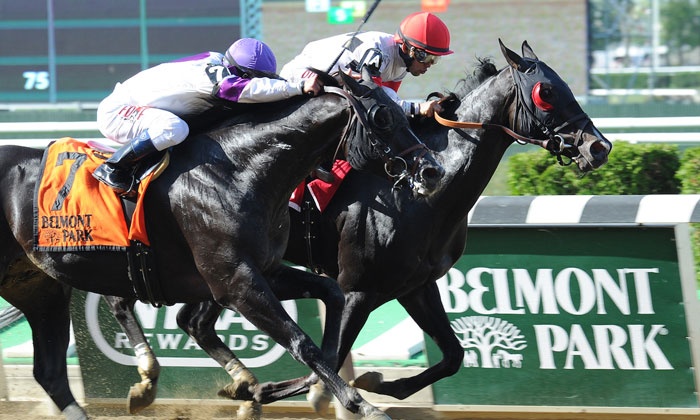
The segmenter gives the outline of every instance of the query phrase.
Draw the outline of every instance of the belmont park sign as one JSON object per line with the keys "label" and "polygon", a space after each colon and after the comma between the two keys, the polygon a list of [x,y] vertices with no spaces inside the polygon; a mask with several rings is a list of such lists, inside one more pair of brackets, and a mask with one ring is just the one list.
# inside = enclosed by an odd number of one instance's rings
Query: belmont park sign
{"label": "belmont park sign", "polygon": [[[651,315],[655,313],[651,294],[650,273],[659,274],[659,269],[618,269],[618,280],[605,269],[592,269],[590,273],[578,268],[566,268],[555,274],[552,269],[537,268],[534,280],[526,269],[512,269],[477,267],[468,270],[465,277],[461,271],[454,269],[440,280],[444,307],[448,313],[466,313],[471,307],[471,312],[485,316],[464,316],[451,322],[465,349],[465,367],[501,367],[522,367],[522,356],[508,351],[520,351],[528,345],[518,326],[502,320],[499,316],[510,314],[526,315],[550,314],[554,315],[599,316],[609,315],[622,316],[637,315]],[[658,335],[668,335],[665,324],[629,324],[622,326],[615,324],[582,325],[572,324],[566,328],[557,324],[532,324],[540,369],[573,369],[576,360],[580,360],[583,369],[673,369],[656,340]],[[556,354],[565,354],[562,366],[557,366],[555,359]],[[478,350],[480,364],[471,351]],[[487,307],[485,300],[493,301],[493,307]]]}
{"label": "belmont park sign", "polygon": [[[434,384],[436,404],[593,406],[618,407],[697,407],[696,382],[687,316],[674,227],[636,228],[597,227],[593,228],[535,227],[510,229],[486,228],[472,229],[465,253],[455,266],[438,282],[444,307],[455,333],[464,349],[463,367],[458,374]],[[426,337],[429,362],[434,365],[442,356],[441,351]],[[692,278],[692,298],[698,306]]]}

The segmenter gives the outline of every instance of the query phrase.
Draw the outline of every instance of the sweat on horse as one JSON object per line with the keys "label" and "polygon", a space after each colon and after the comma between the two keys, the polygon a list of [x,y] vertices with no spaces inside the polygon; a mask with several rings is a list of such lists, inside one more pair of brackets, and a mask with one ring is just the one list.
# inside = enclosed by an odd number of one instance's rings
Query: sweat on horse
{"label": "sweat on horse", "polygon": [[[335,93],[312,98],[298,98],[258,107],[254,111],[226,118],[212,129],[204,130],[171,150],[169,166],[149,187],[144,198],[145,221],[154,259],[154,270],[163,282],[161,301],[165,303],[215,301],[220,306],[239,312],[322,378],[347,408],[369,418],[387,418],[379,409],[369,404],[334,371],[337,332],[324,335],[324,346],[334,350],[323,353],[286,313],[279,301],[301,291],[326,302],[329,308],[342,308],[343,297],[334,282],[326,278],[294,270],[281,263],[289,231],[288,199],[295,186],[322,161],[333,158],[337,152],[358,168],[403,176],[411,167],[412,191],[431,192],[443,171],[412,132],[399,107],[366,74],[362,83],[346,78],[350,92],[328,89]],[[127,274],[127,256],[124,252],[96,251],[37,251],[33,231],[33,198],[44,151],[16,146],[0,147],[0,210],[0,295],[25,313],[34,334],[36,378],[68,419],[88,418],[71,393],[67,382],[65,360],[69,324],[68,307],[71,287],[133,301],[140,298]],[[217,358],[234,381],[228,387],[232,396],[245,401],[259,401],[260,387],[255,376],[232,355],[230,359]],[[337,331],[340,324],[340,310],[327,312],[326,325]],[[260,407],[258,403],[244,405],[246,418],[259,417]]]}
{"label": "sweat on horse", "polygon": [[[508,65],[499,71],[489,60],[481,60],[472,76],[460,81],[455,91],[444,96],[441,123],[434,120],[416,120],[412,128],[430,148],[446,172],[433,194],[424,200],[413,200],[409,194],[395,192],[380,178],[370,173],[351,171],[324,212],[315,216],[313,235],[315,239],[309,249],[307,215],[291,210],[291,233],[284,258],[336,279],[345,296],[336,369],[340,367],[371,312],[385,302],[396,299],[443,353],[443,359],[418,375],[385,382],[379,373],[370,372],[354,380],[354,386],[373,392],[403,399],[441,379],[454,374],[462,366],[463,350],[451,327],[442,305],[436,281],[448,271],[463,254],[467,238],[467,216],[493,175],[505,152],[514,142],[535,144],[550,151],[560,164],[575,163],[581,172],[588,172],[606,163],[612,146],[581,108],[566,83],[523,42],[521,56],[499,43]],[[221,308],[212,301],[194,305],[185,305],[178,316],[178,323],[213,357],[231,352],[215,335],[214,325]],[[311,403],[320,409],[328,405],[328,394],[311,386],[318,379],[313,375],[277,384],[265,384],[264,401],[272,401],[312,390]],[[133,335],[133,343],[144,343],[146,339]]]}

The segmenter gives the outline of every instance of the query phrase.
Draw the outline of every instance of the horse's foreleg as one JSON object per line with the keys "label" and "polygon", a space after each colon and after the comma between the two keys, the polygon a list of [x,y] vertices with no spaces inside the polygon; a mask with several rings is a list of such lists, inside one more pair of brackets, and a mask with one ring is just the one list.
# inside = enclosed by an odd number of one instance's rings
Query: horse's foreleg
{"label": "horse's foreleg", "polygon": [[133,311],[135,300],[111,296],[103,296],[115,318],[126,335],[134,351],[137,362],[138,371],[142,381],[135,384],[130,388],[127,400],[127,409],[130,414],[134,414],[149,406],[156,398],[160,366],[146,338],[140,325],[136,319]]}
{"label": "horse's foreleg", "polygon": [[[342,363],[349,353],[354,342],[362,328],[365,324],[371,311],[377,306],[376,297],[373,293],[361,292],[349,292],[344,295],[344,301],[339,332],[339,340],[336,352],[336,373],[340,368]],[[313,375],[305,377],[274,383],[266,383],[261,386],[265,401],[274,401],[291,396],[308,393],[307,398],[316,412],[323,413],[330,404],[332,396],[323,383],[317,383],[317,375]]]}
{"label": "horse's foreleg", "polygon": [[339,364],[337,352],[340,330],[345,302],[345,297],[334,279],[328,277],[311,274],[305,271],[282,265],[279,271],[267,277],[268,282],[275,295],[280,301],[305,298],[312,299],[318,299],[324,303],[325,311],[324,330],[321,347],[326,361],[331,367]]}
{"label": "horse's foreleg", "polygon": [[[232,378],[232,382],[219,391],[219,396],[236,400],[253,401],[253,394],[258,382],[254,375],[243,365],[231,350],[221,340],[216,333],[214,327],[222,308],[212,301],[195,304],[187,304],[182,307],[176,316],[179,327],[185,331],[207,354],[224,368]],[[254,411],[259,409],[256,407],[250,407]]]}
{"label": "horse's foreleg", "polygon": [[453,375],[460,369],[464,355],[464,351],[454,333],[441,303],[437,283],[430,283],[398,299],[408,313],[425,333],[433,339],[443,353],[443,360],[417,375],[388,382],[384,382],[380,374],[369,372],[359,377],[354,381],[354,385],[362,389],[379,394],[388,395],[399,399],[403,399],[443,378]]}
{"label": "horse's foreleg", "polygon": [[[286,349],[292,357],[311,368],[328,387],[343,406],[350,411],[372,419],[389,419],[385,414],[362,398],[358,391],[347,384],[325,360],[323,352],[313,341],[288,315],[269,286],[267,279],[261,275],[255,267],[240,264],[231,281],[225,283],[230,286],[225,290],[218,284],[209,284],[218,302],[230,309],[236,310],[257,327]],[[284,270],[279,270],[275,275],[283,275],[279,279],[283,278]],[[240,286],[231,288],[230,284]],[[289,270],[295,269],[285,267]]]}
{"label": "horse's foreleg", "polygon": [[[342,363],[347,357],[351,350],[353,344],[367,320],[371,311],[377,307],[376,296],[374,293],[362,292],[349,292],[345,294],[345,301],[339,335],[339,341],[337,351],[338,358],[337,360],[339,364],[336,367],[336,371],[340,370]],[[313,407],[326,405],[330,403],[330,397],[323,383],[319,383],[312,386],[307,397],[307,399]]]}
{"label": "horse's foreleg", "polygon": [[0,294],[10,303],[23,312],[31,328],[34,351],[34,361],[33,376],[68,420],[88,420],[87,414],[77,403],[70,389],[67,373],[66,353],[70,336],[70,301],[71,289],[40,273],[31,273],[30,267],[18,265],[9,268],[6,279],[11,279],[15,270],[21,271],[22,281],[7,281],[0,290]]}
{"label": "horse's foreleg", "polygon": [[[331,366],[337,366],[339,361],[337,351],[342,313],[345,299],[335,281],[329,278],[310,275],[303,271],[285,267],[281,273],[269,277],[269,283],[275,294],[281,300],[308,298],[319,299],[324,303],[325,311],[324,333],[321,347],[326,361]],[[318,376],[312,373],[311,375],[282,382],[262,384],[259,391],[260,398],[267,403],[309,392],[311,388],[315,391],[307,396],[316,412],[323,414],[327,412],[332,396],[320,383],[318,387],[309,388],[318,382]]]}

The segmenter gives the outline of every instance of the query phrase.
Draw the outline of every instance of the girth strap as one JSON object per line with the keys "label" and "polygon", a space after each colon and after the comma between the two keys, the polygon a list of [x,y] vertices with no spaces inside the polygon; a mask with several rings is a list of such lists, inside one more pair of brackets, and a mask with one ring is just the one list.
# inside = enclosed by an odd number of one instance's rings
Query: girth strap
{"label": "girth strap", "polygon": [[151,248],[139,241],[131,241],[131,244],[127,251],[128,272],[138,299],[155,307],[160,307],[167,303],[163,295],[159,277],[156,273],[154,258]]}
{"label": "girth strap", "polygon": [[[131,240],[130,245],[127,249],[127,271],[135,292],[138,299],[155,307],[160,307],[167,303],[163,295],[159,277],[156,272],[155,267],[154,255],[150,247],[137,240]],[[130,199],[126,198],[122,198],[122,205],[127,225],[130,225],[133,214],[135,210],[135,203]]]}

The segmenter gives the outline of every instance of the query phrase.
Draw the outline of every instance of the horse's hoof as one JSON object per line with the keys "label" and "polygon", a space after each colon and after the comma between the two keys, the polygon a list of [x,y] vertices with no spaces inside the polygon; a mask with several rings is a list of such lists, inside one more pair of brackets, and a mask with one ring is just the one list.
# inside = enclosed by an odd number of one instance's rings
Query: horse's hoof
{"label": "horse's hoof", "polygon": [[139,412],[152,404],[156,396],[156,385],[153,383],[145,383],[141,382],[133,385],[130,389],[127,398],[127,409],[130,414],[135,414]]}
{"label": "horse's hoof", "polygon": [[244,387],[233,383],[228,384],[218,391],[218,396],[229,399],[236,400],[250,401],[254,400],[254,396],[247,386]]}
{"label": "horse's hoof", "polygon": [[321,383],[314,383],[310,388],[307,395],[307,399],[310,403],[315,412],[322,416],[326,416],[333,396],[325,386]]}
{"label": "horse's hoof", "polygon": [[237,411],[237,420],[260,420],[262,413],[262,404],[252,401],[246,401],[242,403]]}
{"label": "horse's hoof", "polygon": [[363,413],[362,420],[392,420],[389,416],[381,410],[373,406],[369,405],[368,410],[361,410]]}
{"label": "horse's hoof", "polygon": [[349,382],[351,386],[371,392],[375,392],[383,382],[383,374],[376,372],[367,372]]}
{"label": "horse's hoof", "polygon": [[251,372],[241,365],[236,365],[232,368],[227,370],[232,379],[232,383],[228,384],[217,393],[221,397],[237,400],[251,401],[254,400],[254,391],[258,385],[257,379]]}
{"label": "horse's hoof", "polygon": [[89,419],[85,411],[74,401],[61,411],[66,420],[87,420]]}

